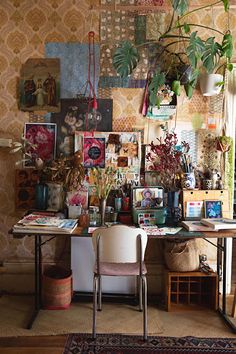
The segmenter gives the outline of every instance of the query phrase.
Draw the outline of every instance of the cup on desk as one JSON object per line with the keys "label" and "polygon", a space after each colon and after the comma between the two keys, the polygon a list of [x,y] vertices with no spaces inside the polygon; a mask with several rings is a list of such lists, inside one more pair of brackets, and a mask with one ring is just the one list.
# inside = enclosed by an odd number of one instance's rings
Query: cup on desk
{"label": "cup on desk", "polygon": [[89,214],[87,213],[82,213],[84,214],[80,214],[79,219],[79,225],[84,228],[90,227],[89,226],[90,221],[89,218]]}
{"label": "cup on desk", "polygon": [[122,207],[122,198],[120,197],[116,197],[115,200],[115,211],[120,211]]}
{"label": "cup on desk", "polygon": [[130,198],[128,197],[123,197],[122,200],[122,210],[124,211],[128,211],[130,209],[129,204]]}

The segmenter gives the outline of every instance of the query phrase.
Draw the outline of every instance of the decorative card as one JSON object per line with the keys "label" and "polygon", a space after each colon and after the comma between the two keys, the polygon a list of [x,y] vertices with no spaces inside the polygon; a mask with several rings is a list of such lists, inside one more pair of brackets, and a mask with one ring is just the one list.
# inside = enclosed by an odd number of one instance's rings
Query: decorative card
{"label": "decorative card", "polygon": [[204,201],[205,211],[205,218],[222,218],[222,201],[216,200],[206,200]]}
{"label": "decorative card", "polygon": [[35,59],[30,58],[32,59],[28,59],[26,63],[22,65],[21,71],[21,75],[19,84],[20,92],[20,100],[19,105],[21,110],[26,111],[35,111],[44,110],[48,112],[60,112],[60,58],[39,58]]}
{"label": "decorative card", "polygon": [[105,166],[105,138],[90,138],[84,137],[84,144],[83,148],[84,160],[83,158],[84,163],[84,167],[99,167],[104,168]]}
{"label": "decorative card", "polygon": [[35,166],[35,160],[38,158],[42,159],[43,162],[47,163],[51,161],[55,158],[56,142],[56,124],[50,123],[25,123],[24,137],[31,143],[35,145],[35,148],[30,150],[31,156],[30,161],[25,161],[25,167]]}
{"label": "decorative card", "polygon": [[188,218],[196,218],[200,219],[202,218],[204,213],[203,212],[203,201],[187,201],[186,204],[186,213],[185,217]]}

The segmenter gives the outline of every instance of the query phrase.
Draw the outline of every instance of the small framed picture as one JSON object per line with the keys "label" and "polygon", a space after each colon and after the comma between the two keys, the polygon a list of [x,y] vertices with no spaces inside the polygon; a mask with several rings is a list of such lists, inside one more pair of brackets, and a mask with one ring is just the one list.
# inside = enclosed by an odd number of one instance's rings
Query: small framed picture
{"label": "small framed picture", "polygon": [[205,218],[222,218],[222,202],[218,200],[206,200],[205,202],[204,200],[205,214]]}
{"label": "small framed picture", "polygon": [[47,163],[51,161],[55,158],[56,138],[56,123],[25,123],[24,136],[29,142],[35,146],[29,152],[32,157],[25,162],[24,167],[34,167],[36,159],[38,158],[42,159],[43,162]]}

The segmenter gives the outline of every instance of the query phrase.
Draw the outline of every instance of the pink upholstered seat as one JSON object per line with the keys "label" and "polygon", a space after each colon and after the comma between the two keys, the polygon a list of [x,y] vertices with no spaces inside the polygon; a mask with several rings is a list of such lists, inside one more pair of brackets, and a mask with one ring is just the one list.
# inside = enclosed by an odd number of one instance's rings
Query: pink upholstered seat
{"label": "pink upholstered seat", "polygon": [[[140,266],[138,262],[134,263],[120,263],[104,262],[100,262],[100,275],[113,276],[128,276],[139,275],[140,270],[139,268]],[[145,265],[143,261],[142,268],[142,273],[145,274],[147,273],[146,265]],[[97,275],[97,267],[95,267],[94,271]]]}

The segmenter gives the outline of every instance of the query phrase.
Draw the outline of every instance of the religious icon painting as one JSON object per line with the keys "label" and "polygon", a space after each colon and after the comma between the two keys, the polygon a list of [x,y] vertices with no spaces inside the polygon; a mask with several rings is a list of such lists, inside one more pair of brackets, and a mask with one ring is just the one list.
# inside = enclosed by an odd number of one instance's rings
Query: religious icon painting
{"label": "religious icon painting", "polygon": [[84,137],[84,144],[83,148],[84,156],[84,167],[90,168],[93,167],[99,167],[104,168],[105,166],[105,138],[94,138]]}
{"label": "religious icon painting", "polygon": [[51,161],[55,158],[56,136],[56,124],[50,123],[25,123],[24,137],[33,145],[28,152],[31,155],[26,159],[25,163],[25,167],[30,167],[35,166],[38,159],[42,160],[42,163],[47,163]]}
{"label": "religious icon painting", "polygon": [[19,88],[20,92],[19,95],[20,99],[19,104],[19,108],[23,111],[39,111],[56,112],[60,112],[60,60],[57,58],[38,58],[36,59],[28,59],[26,63],[22,65],[20,76]]}

